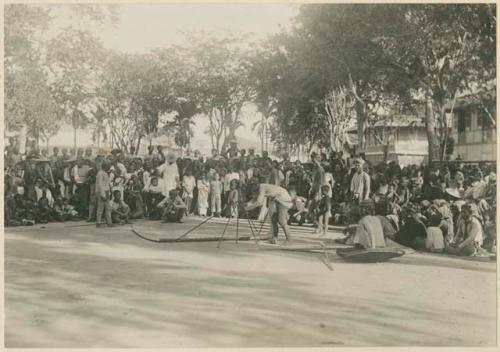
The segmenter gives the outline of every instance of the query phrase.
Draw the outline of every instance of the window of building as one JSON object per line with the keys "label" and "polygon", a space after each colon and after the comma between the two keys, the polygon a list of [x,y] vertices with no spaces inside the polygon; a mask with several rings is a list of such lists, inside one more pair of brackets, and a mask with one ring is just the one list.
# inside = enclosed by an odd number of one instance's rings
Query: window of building
{"label": "window of building", "polygon": [[[483,108],[479,106],[478,113],[478,127],[480,127],[482,132],[482,141],[484,142],[493,140],[494,132],[494,125],[492,120],[490,116],[487,111]],[[496,112],[493,106],[489,111],[492,117],[496,119]]]}

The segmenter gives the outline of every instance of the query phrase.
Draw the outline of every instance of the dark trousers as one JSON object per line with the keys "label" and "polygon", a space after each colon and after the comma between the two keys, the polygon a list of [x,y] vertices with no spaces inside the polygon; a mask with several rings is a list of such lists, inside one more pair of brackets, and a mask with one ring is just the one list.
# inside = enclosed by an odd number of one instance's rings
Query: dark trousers
{"label": "dark trousers", "polygon": [[163,220],[166,222],[177,222],[181,220],[185,212],[185,209],[183,208],[179,209],[174,210],[176,211],[168,211],[166,208],[163,215]]}
{"label": "dark trousers", "polygon": [[79,215],[83,216],[87,216],[89,213],[90,188],[89,184],[84,183],[82,184],[75,184],[76,190],[75,192],[77,196],[77,210]]}
{"label": "dark trousers", "polygon": [[164,198],[164,197],[161,193],[157,193],[145,192],[144,194],[144,198],[149,216],[150,220],[157,220],[161,218],[161,209],[157,209],[157,204],[161,202]]}

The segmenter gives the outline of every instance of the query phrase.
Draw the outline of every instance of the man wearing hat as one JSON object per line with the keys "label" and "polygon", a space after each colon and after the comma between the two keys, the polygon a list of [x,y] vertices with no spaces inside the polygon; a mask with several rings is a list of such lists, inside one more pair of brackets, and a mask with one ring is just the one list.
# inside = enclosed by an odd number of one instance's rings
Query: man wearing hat
{"label": "man wearing hat", "polygon": [[169,152],[164,163],[160,165],[157,169],[160,175],[162,175],[163,183],[163,195],[168,198],[169,191],[178,187],[180,177],[175,155],[173,152]]}
{"label": "man wearing hat", "polygon": [[75,165],[72,169],[71,176],[74,183],[75,191],[78,201],[77,210],[80,215],[85,216],[88,214],[89,210],[88,210],[90,191],[90,186],[87,179],[90,169],[89,165],[87,165],[83,157],[78,157]]}
{"label": "man wearing hat", "polygon": [[371,182],[370,177],[363,169],[364,162],[362,158],[357,158],[354,163],[355,172],[351,180],[350,188],[351,196],[354,202],[358,202],[369,199],[370,191],[370,186]]}

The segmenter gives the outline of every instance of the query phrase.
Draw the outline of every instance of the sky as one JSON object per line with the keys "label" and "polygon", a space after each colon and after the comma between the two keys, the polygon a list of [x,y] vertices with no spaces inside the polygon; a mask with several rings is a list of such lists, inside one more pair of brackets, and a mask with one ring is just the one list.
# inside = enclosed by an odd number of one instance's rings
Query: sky
{"label": "sky", "polygon": [[[228,33],[237,34],[243,34],[252,33],[254,39],[265,39],[268,35],[279,32],[283,29],[289,28],[291,20],[298,11],[298,4],[270,3],[261,4],[239,3],[169,3],[157,4],[130,4],[120,5],[118,11],[118,21],[114,26],[109,23],[95,29],[95,33],[101,40],[105,47],[128,53],[143,53],[153,48],[184,43],[184,31],[207,31],[222,36]],[[251,104],[243,112],[243,119],[245,126],[238,130],[237,135],[250,139],[258,141],[258,137],[251,129],[251,125],[260,118]],[[194,142],[195,146],[203,147],[210,138],[204,133],[208,125],[204,119],[197,119],[196,124]],[[53,138],[61,144],[73,145],[73,135],[69,126],[63,126],[62,132]],[[77,142],[80,146],[90,144],[90,135],[84,132],[78,134]],[[54,28],[61,26],[72,20],[62,16],[54,21]]]}

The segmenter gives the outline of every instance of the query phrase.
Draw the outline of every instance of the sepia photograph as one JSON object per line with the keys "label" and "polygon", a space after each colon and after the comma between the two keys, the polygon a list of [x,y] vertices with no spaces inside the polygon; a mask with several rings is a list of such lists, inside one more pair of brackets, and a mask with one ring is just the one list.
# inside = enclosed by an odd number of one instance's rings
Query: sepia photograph
{"label": "sepia photograph", "polygon": [[3,4],[4,278],[4,348],[325,348],[329,350],[350,347],[497,347],[497,143],[496,120],[497,96],[497,3],[348,3],[125,2],[61,3],[20,2]]}

